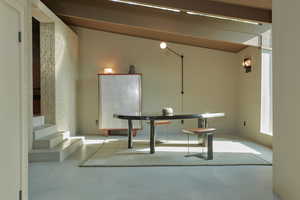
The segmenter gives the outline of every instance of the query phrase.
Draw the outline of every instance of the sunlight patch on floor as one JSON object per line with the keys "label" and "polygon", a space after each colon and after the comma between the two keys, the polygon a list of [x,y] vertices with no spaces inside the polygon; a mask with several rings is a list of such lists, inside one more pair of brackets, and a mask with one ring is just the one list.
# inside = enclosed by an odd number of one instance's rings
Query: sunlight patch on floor
{"label": "sunlight patch on floor", "polygon": [[249,147],[245,145],[240,142],[226,141],[215,141],[214,144],[214,152],[220,152],[237,153],[250,153],[260,155],[261,153],[252,148]]}
{"label": "sunlight patch on floor", "polygon": [[102,144],[106,141],[104,140],[98,139],[94,140],[96,139],[85,139],[83,142],[83,144],[87,145],[96,144]]}
{"label": "sunlight patch on floor", "polygon": [[[241,142],[225,141],[214,141],[214,152],[225,153],[249,153],[253,154],[260,155],[261,153],[252,148],[245,145]],[[158,152],[188,152],[188,148],[187,143],[186,141],[169,141],[166,143],[161,144],[164,145],[175,145],[173,146],[159,146],[157,145],[155,149],[157,153]],[[192,141],[192,143],[190,143],[189,151],[192,152],[206,152],[206,148],[204,147],[195,147],[196,141]],[[137,152],[148,152],[151,150],[148,148],[145,148],[141,149],[136,149]]]}

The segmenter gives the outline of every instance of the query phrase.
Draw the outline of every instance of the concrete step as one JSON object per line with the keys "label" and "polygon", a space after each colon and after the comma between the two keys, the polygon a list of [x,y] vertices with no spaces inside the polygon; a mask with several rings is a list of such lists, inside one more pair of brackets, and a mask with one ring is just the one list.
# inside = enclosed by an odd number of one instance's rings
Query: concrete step
{"label": "concrete step", "polygon": [[80,148],[83,143],[83,139],[81,138],[69,138],[53,148],[49,149],[33,149],[29,154],[29,161],[32,162],[61,162],[71,155],[73,153],[79,148]]}
{"label": "concrete step", "polygon": [[36,127],[44,126],[43,125],[45,124],[45,120],[44,116],[34,116],[32,121],[34,129]]}
{"label": "concrete step", "polygon": [[36,140],[40,139],[44,137],[46,137],[50,135],[54,134],[58,132],[57,129],[56,125],[46,124],[42,126],[40,126],[33,128],[33,139]]}
{"label": "concrete step", "polygon": [[57,132],[57,133],[38,139],[37,139],[33,141],[33,149],[49,149],[53,148],[64,141],[67,137],[66,132]]}

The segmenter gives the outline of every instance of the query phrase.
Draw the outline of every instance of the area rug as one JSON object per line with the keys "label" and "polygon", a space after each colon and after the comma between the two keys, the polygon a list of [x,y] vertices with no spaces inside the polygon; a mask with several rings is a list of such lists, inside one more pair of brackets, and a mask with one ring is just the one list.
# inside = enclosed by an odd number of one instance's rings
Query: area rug
{"label": "area rug", "polygon": [[150,154],[149,143],[147,140],[134,140],[134,148],[130,149],[127,148],[127,140],[121,139],[117,139],[115,140],[106,140],[103,144],[99,144],[97,151],[86,160],[78,166],[83,167],[143,167],[166,166],[229,166],[252,165],[257,165],[270,166],[272,163],[261,158],[258,152],[238,142],[226,141],[214,141],[214,160],[208,160],[202,159],[192,155],[199,153],[205,153],[205,148],[201,147],[197,143],[190,144],[188,149],[186,142],[175,141],[171,142],[157,142],[155,154]]}

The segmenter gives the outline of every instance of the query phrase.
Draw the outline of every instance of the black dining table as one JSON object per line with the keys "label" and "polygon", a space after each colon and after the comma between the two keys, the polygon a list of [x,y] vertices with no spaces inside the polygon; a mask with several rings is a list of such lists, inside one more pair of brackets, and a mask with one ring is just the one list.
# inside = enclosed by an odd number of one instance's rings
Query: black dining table
{"label": "black dining table", "polygon": [[[193,119],[197,119],[198,121],[198,128],[207,128],[208,126],[208,119],[211,118],[224,117],[226,113],[211,113],[189,114],[177,113],[173,114],[165,115],[161,113],[128,113],[124,114],[114,114],[114,117],[119,119],[128,120],[128,148],[133,148],[133,133],[132,129],[133,129],[132,121],[137,120],[149,120],[150,122],[150,152],[151,154],[155,153],[155,121],[162,120],[178,120]],[[212,136],[207,138],[208,140],[208,144],[212,144],[212,140],[213,140]],[[208,155],[213,153],[211,148],[207,148],[209,149]]]}

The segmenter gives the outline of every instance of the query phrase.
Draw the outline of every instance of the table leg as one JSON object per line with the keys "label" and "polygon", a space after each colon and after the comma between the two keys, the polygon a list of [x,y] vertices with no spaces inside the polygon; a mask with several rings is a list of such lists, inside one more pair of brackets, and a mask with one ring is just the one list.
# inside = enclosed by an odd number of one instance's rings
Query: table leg
{"label": "table leg", "polygon": [[[206,118],[199,118],[198,121],[198,128],[208,128],[208,122]],[[198,136],[198,141],[199,145],[204,146],[206,145],[206,137],[200,136]]]}
{"label": "table leg", "polygon": [[209,134],[207,137],[207,151],[208,149],[207,156],[207,160],[213,160],[213,134]]}
{"label": "table leg", "polygon": [[155,153],[155,131],[154,120],[150,120],[150,153],[153,154]]}
{"label": "table leg", "polygon": [[205,127],[206,121],[205,123],[206,119],[200,118],[198,120],[198,128],[205,128]]}
{"label": "table leg", "polygon": [[133,148],[132,133],[133,132],[132,129],[132,120],[128,120],[128,146],[129,150],[131,148]]}

